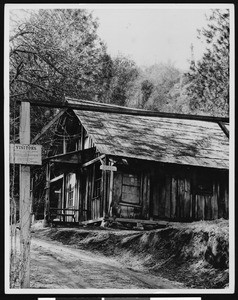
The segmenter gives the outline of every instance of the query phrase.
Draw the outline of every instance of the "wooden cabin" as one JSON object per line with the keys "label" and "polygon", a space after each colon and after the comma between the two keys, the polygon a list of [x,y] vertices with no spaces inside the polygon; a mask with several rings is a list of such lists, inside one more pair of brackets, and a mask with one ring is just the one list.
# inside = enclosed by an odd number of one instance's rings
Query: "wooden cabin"
{"label": "wooden cabin", "polygon": [[147,111],[122,108],[116,106],[76,100],[67,99],[68,103],[77,103],[81,109],[67,109],[59,119],[52,148],[46,161],[47,165],[46,217],[63,222],[97,222],[104,219],[146,223],[162,221],[180,221],[211,220],[219,218],[228,218],[229,123],[227,119],[220,119],[205,117],[195,117],[162,113],[151,113]]}

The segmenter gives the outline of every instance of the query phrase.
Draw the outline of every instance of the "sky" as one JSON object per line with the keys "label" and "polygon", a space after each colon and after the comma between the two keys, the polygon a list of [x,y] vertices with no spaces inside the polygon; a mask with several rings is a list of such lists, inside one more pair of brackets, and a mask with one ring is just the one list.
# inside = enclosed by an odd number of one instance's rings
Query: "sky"
{"label": "sky", "polygon": [[191,44],[193,44],[194,52],[194,57],[196,60],[201,58],[206,45],[197,39],[197,29],[201,29],[202,27],[206,26],[207,22],[205,14],[209,14],[211,9],[151,9],[147,8],[143,9],[93,9],[93,15],[98,17],[99,23],[98,34],[107,44],[108,51],[113,57],[120,53],[128,56],[136,62],[140,66],[147,66],[156,63],[165,63],[170,62],[180,69],[186,69],[190,66],[188,61],[191,57]]}
{"label": "sky", "polygon": [[[160,4],[126,5],[81,5],[72,6],[64,4],[57,8],[82,8],[89,9],[98,20],[99,24],[98,33],[102,40],[106,43],[108,52],[114,57],[120,54],[127,56],[136,62],[137,66],[148,66],[157,63],[173,63],[175,67],[186,71],[189,67],[189,61],[191,58],[191,44],[193,44],[194,57],[195,61],[201,59],[207,45],[197,38],[197,29],[201,29],[207,25],[206,15],[211,14],[211,5],[204,4],[196,5],[192,4],[188,5],[164,5]],[[55,6],[40,5],[40,8],[56,8]],[[28,5],[23,8],[33,8]],[[34,5],[35,9],[39,7]]]}

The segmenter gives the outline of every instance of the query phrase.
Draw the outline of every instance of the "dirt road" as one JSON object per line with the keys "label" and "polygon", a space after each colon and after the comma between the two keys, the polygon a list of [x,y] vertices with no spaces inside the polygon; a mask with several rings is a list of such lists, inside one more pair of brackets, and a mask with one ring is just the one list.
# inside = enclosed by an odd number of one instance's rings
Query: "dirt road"
{"label": "dirt road", "polygon": [[62,289],[87,289],[91,288],[100,289],[170,289],[183,288],[182,284],[170,281],[166,279],[148,274],[127,269],[125,265],[122,265],[115,260],[89,251],[80,250],[65,246],[58,242],[45,241],[33,238],[31,244],[31,288]]}

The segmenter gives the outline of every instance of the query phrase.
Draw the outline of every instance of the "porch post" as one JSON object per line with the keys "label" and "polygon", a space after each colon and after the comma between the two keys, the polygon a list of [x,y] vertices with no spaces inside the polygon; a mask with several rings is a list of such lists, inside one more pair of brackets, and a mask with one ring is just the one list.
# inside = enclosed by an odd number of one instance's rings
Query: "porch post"
{"label": "porch post", "polygon": [[[111,215],[111,207],[112,203],[113,187],[114,172],[112,169],[110,172],[110,179],[109,194],[109,200],[108,213],[109,218]],[[112,166],[112,163],[109,164]]]}
{"label": "porch post", "polygon": [[66,220],[65,213],[66,206],[67,196],[67,191],[66,180],[66,176],[64,172],[63,177],[63,200],[62,198],[63,208],[62,206],[63,210],[63,222],[67,221]]}
{"label": "porch post", "polygon": [[[102,170],[101,185],[101,193],[102,209],[102,215],[104,219],[106,216],[106,199],[107,201],[106,186],[107,186],[106,183],[106,171],[104,170]],[[100,159],[101,164],[104,165],[106,164],[107,158],[108,157],[105,157],[105,161],[104,163],[103,159]]]}
{"label": "porch post", "polygon": [[49,163],[47,163],[46,168],[46,187],[45,200],[44,217],[44,227],[50,226],[49,225],[50,217],[50,167]]}

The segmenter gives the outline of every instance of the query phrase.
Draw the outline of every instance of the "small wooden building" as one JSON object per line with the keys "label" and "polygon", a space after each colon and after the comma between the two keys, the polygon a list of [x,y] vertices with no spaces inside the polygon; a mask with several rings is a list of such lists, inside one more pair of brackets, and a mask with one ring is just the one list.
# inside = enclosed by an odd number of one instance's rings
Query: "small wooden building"
{"label": "small wooden building", "polygon": [[55,142],[47,159],[46,219],[52,218],[60,221],[87,222],[101,221],[105,218],[143,223],[163,220],[174,221],[210,220],[220,218],[228,218],[228,179],[229,157],[229,127],[228,120],[205,117],[195,117],[162,113],[153,113],[141,110],[136,110],[86,101],[72,100],[68,98],[68,104],[77,103],[81,109],[67,109],[58,121],[57,129],[55,133]]}

